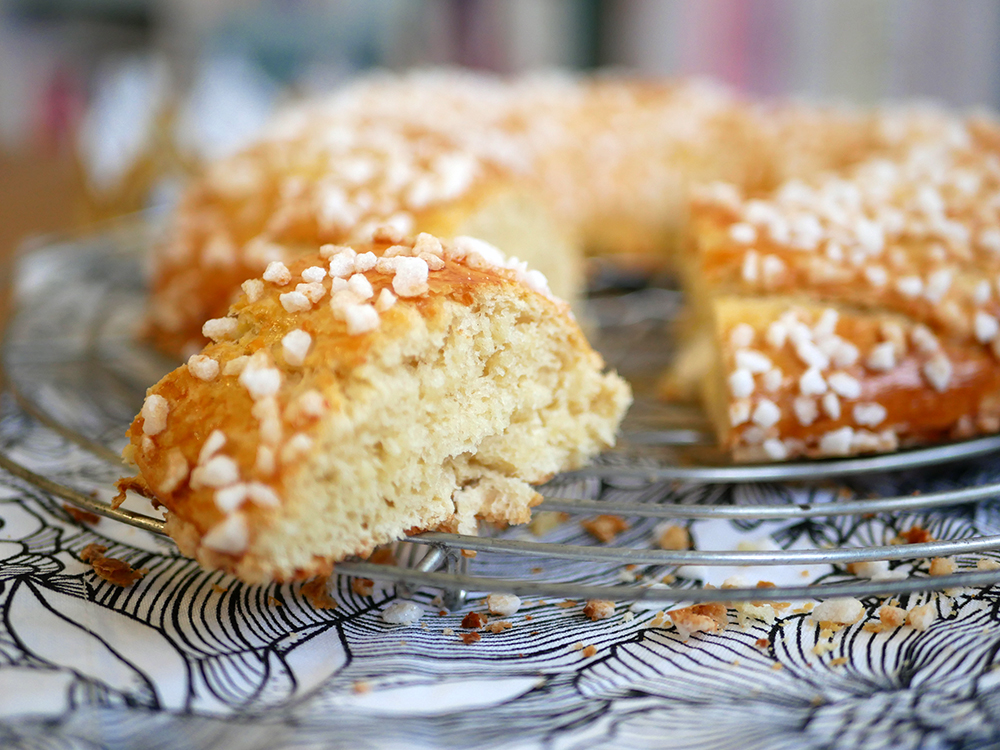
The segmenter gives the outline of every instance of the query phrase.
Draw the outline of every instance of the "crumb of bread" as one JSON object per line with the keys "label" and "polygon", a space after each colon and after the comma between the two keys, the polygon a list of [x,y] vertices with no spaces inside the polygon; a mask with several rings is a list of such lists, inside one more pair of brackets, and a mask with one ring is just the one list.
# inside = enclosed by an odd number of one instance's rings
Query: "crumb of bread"
{"label": "crumb of bread", "polygon": [[353,578],[351,584],[352,591],[359,596],[372,596],[374,589],[374,581],[366,578]]}
{"label": "crumb of bread", "polygon": [[61,506],[76,522],[91,525],[96,525],[102,518],[95,514],[77,507],[69,503],[65,503]]}
{"label": "crumb of bread", "polygon": [[363,681],[355,681],[352,685],[353,692],[356,694],[363,694],[367,693],[371,691],[371,686],[369,682]]}
{"label": "crumb of bread", "polygon": [[272,595],[268,595],[268,603],[272,606],[283,606],[283,603],[278,599]]}
{"label": "crumb of bread", "polygon": [[881,625],[886,628],[897,628],[902,626],[905,622],[907,613],[904,609],[895,606],[887,605],[883,605],[878,612]]}
{"label": "crumb of bread", "polygon": [[301,592],[314,609],[323,610],[336,608],[338,604],[329,593],[328,584],[329,578],[324,576],[311,579],[303,584],[301,588]]}
{"label": "crumb of bread", "polygon": [[832,631],[825,629],[820,632],[819,639],[811,650],[814,655],[821,656],[835,649],[836,647],[832,640]]}
{"label": "crumb of bread", "polygon": [[583,657],[588,658],[593,657],[597,652],[597,648],[593,645],[588,645],[583,648],[581,653]]}
{"label": "crumb of bread", "polygon": [[592,600],[588,600],[583,609],[583,615],[594,621],[606,619],[614,614],[615,608],[614,602],[606,600],[601,600],[596,599]]}
{"label": "crumb of bread", "polygon": [[461,552],[462,557],[470,559],[474,559],[478,554],[476,550],[462,549]]}
{"label": "crumb of bread", "polygon": [[770,602],[738,602],[733,605],[737,615],[739,627],[746,629],[750,624],[750,620],[754,620],[764,622],[770,625],[774,623],[775,619],[775,608]]}
{"label": "crumb of bread", "polygon": [[896,539],[901,543],[912,544],[927,543],[935,540],[932,534],[927,530],[917,524],[909,529],[900,533]]}
{"label": "crumb of bread", "polygon": [[618,534],[628,529],[629,525],[625,520],[618,516],[612,515],[600,515],[592,519],[588,519],[581,522],[581,526],[596,539],[605,543],[612,541]]}
{"label": "crumb of bread", "polygon": [[925,631],[937,618],[936,612],[931,604],[926,604],[911,608],[907,614],[906,619],[906,623],[918,631]]}
{"label": "crumb of bread", "polygon": [[699,632],[708,633],[717,633],[720,629],[719,622],[707,612],[698,609],[705,605],[696,605],[689,607],[670,611],[666,613],[674,625],[683,640],[688,640],[691,634]]}
{"label": "crumb of bread", "polygon": [[847,657],[837,657],[829,661],[830,666],[841,666],[846,665],[848,661]]}
{"label": "crumb of bread", "polygon": [[127,492],[134,491],[142,496],[155,502],[155,496],[149,486],[141,476],[134,477],[121,477],[116,483],[117,493],[110,504],[113,509],[116,509],[122,505],[127,498]]}
{"label": "crumb of bread", "polygon": [[134,570],[130,564],[121,559],[104,557],[107,547],[95,543],[86,546],[81,552],[79,557],[82,561],[91,565],[96,575],[111,584],[122,587],[128,587],[145,576],[146,570]]}
{"label": "crumb of bread", "polygon": [[681,526],[671,524],[657,529],[656,534],[657,543],[660,548],[666,550],[686,550],[691,548],[691,540],[690,535],[687,529]]}
{"label": "crumb of bread", "polygon": [[454,635],[455,631],[451,628],[445,628],[442,630],[442,634],[448,636]]}
{"label": "crumb of bread", "polygon": [[957,569],[956,561],[950,557],[938,557],[931,560],[929,568],[929,575],[934,576],[942,576],[954,574]]}
{"label": "crumb of bread", "polygon": [[756,640],[754,645],[758,648],[764,650],[768,648],[772,644],[768,638],[760,638]]}
{"label": "crumb of bread", "polygon": [[977,570],[989,571],[1000,570],[1000,562],[991,558],[979,558],[977,561]]}
{"label": "crumb of bread", "polygon": [[470,632],[461,634],[461,639],[466,645],[470,645],[477,642],[481,640],[481,635],[477,632]]}
{"label": "crumb of bread", "polygon": [[492,621],[484,628],[494,634],[498,634],[513,627],[512,623],[508,621]]}
{"label": "crumb of bread", "polygon": [[477,630],[483,627],[486,623],[487,619],[477,612],[470,612],[464,616],[461,625],[464,628],[473,630]]}
{"label": "crumb of bread", "polygon": [[556,604],[557,607],[564,608],[570,608],[576,606],[578,603],[578,601],[568,599],[563,601]]}
{"label": "crumb of bread", "polygon": [[106,546],[94,543],[91,543],[85,547],[80,553],[80,558],[82,562],[89,563],[96,559],[101,558],[107,550]]}
{"label": "crumb of bread", "polygon": [[214,592],[222,594],[223,593],[227,593],[228,589],[218,584],[213,583],[211,587]]}
{"label": "crumb of bread", "polygon": [[667,614],[662,611],[657,611],[654,616],[650,622],[650,626],[655,628],[663,626],[667,619]]}
{"label": "crumb of bread", "polygon": [[569,520],[570,515],[564,512],[550,511],[539,511],[533,513],[529,526],[531,533],[536,536],[541,537],[559,526]]}

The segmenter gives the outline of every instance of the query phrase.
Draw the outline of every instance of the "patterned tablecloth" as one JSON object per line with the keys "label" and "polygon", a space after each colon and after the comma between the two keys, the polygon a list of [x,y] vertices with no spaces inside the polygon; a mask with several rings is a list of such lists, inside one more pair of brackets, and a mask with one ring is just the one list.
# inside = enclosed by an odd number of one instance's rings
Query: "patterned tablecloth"
{"label": "patterned tablecloth", "polygon": [[[583,615],[584,602],[525,599],[505,630],[481,630],[479,642],[465,643],[464,615],[486,607],[474,593],[463,608],[445,612],[434,590],[408,593],[424,614],[415,625],[389,625],[380,615],[401,593],[385,585],[360,595],[346,575],[331,581],[336,608],[315,609],[297,585],[247,586],[182,558],[168,540],[105,519],[93,526],[74,521],[59,499],[0,469],[0,748],[120,748],[457,747],[892,748],[1000,747],[1000,599],[997,587],[900,596],[900,608],[930,604],[936,617],[927,629],[873,627],[885,598],[866,599],[861,619],[831,634],[814,622],[804,602],[791,602],[771,621],[741,619],[733,608],[724,632],[683,637],[660,612],[681,605],[619,603],[610,618],[593,622]],[[138,301],[114,290],[136,269],[99,245],[56,249],[32,256],[20,271],[20,306],[3,357],[20,402],[7,392],[0,403],[0,452],[57,482],[107,497],[121,469],[93,446],[115,448],[157,363],[144,356],[132,361]],[[801,548],[882,543],[919,524],[937,538],[1000,534],[1000,512],[993,502],[943,512],[777,521],[693,521],[686,525],[698,549]],[[669,573],[680,587],[716,584],[735,573],[780,584],[849,579],[848,573],[828,566],[734,569],[640,567],[632,570],[571,561],[529,561],[482,553],[471,564],[474,573],[589,583],[658,583]],[[585,479],[555,483],[549,494],[642,502],[739,503],[820,502],[837,497],[837,487],[797,488],[775,484],[708,486]],[[996,458],[947,469],[868,479],[860,489],[906,493],[1000,479]],[[93,542],[147,574],[128,589],[98,579],[80,552]],[[634,520],[613,544],[652,546],[655,522]],[[547,531],[544,540],[596,544],[574,519]],[[891,563],[895,574],[925,575],[928,561]],[[973,568],[992,553],[956,557],[959,569]],[[44,420],[71,425],[75,440]],[[504,534],[531,537],[529,529],[511,529]]]}

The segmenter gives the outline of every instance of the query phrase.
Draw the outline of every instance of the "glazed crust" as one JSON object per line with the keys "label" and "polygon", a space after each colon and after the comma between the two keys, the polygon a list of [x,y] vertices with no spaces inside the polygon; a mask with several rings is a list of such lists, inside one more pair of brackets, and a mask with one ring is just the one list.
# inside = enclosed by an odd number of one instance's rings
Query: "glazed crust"
{"label": "glazed crust", "polygon": [[787,178],[843,166],[890,146],[874,114],[819,107],[751,105],[723,89],[700,83],[599,78],[499,79],[473,74],[427,72],[366,78],[327,100],[302,105],[285,114],[254,147],[214,164],[187,190],[168,238],[155,252],[150,332],[159,347],[174,353],[202,345],[200,323],[224,314],[244,279],[259,274],[270,260],[288,260],[323,243],[368,240],[374,227],[386,223],[408,233],[424,231],[441,236],[476,234],[545,272],[557,294],[572,301],[583,281],[570,256],[548,264],[551,245],[532,253],[524,235],[485,237],[466,228],[470,216],[489,211],[496,197],[512,190],[529,196],[574,249],[650,270],[669,268],[685,221],[690,185],[724,179],[755,195]]}

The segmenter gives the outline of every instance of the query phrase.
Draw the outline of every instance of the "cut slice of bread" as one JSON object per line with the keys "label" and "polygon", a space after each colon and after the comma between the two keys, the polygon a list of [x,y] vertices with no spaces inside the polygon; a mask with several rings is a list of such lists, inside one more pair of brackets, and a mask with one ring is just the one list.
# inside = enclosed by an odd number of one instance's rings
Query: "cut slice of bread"
{"label": "cut slice of bread", "polygon": [[530,485],[582,464],[615,441],[616,429],[630,401],[629,387],[615,374],[604,374],[602,359],[590,348],[565,304],[549,294],[542,275],[506,260],[495,248],[467,237],[445,245],[423,233],[415,241],[380,236],[373,244],[351,248],[330,246],[287,264],[273,263],[261,278],[250,280],[227,317],[207,322],[204,333],[216,341],[150,389],[142,412],[130,427],[128,453],[156,500],[168,509],[167,529],[185,554],[251,582],[298,579],[328,572],[334,562],[427,528],[474,533],[477,518],[497,523],[526,523],[539,496]]}
{"label": "cut slice of bread", "polygon": [[938,137],[894,161],[872,159],[843,174],[787,183],[765,198],[746,198],[730,187],[707,190],[695,204],[684,280],[691,303],[687,351],[661,385],[666,396],[699,393],[714,422],[721,446],[737,460],[781,460],[798,456],[819,457],[878,452],[998,431],[1000,424],[1000,299],[994,287],[1000,271],[1000,237],[995,206],[1000,190],[1000,164],[982,132],[970,130],[952,141]]}

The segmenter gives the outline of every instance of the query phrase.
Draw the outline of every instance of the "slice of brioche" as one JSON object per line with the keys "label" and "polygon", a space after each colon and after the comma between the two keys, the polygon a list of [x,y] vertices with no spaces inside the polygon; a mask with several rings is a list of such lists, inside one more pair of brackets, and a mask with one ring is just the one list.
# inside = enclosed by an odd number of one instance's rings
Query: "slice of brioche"
{"label": "slice of brioche", "polygon": [[894,160],[880,158],[861,164],[844,174],[787,183],[765,199],[748,199],[726,186],[709,189],[694,204],[685,282],[691,303],[688,352],[661,385],[665,396],[699,392],[715,423],[720,444],[738,460],[780,460],[797,456],[843,456],[1000,431],[1000,300],[994,286],[1000,272],[1000,221],[996,209],[1000,188],[1000,163],[986,138],[990,131],[971,127],[952,138],[935,137]]}
{"label": "slice of brioche", "polygon": [[286,264],[273,262],[261,278],[250,279],[227,317],[207,322],[204,333],[215,341],[149,390],[143,410],[130,427],[126,458],[134,462],[153,497],[168,509],[167,529],[185,554],[251,582],[298,579],[329,572],[334,562],[420,530],[441,529],[474,533],[477,517],[499,523],[524,523],[539,497],[530,485],[577,466],[614,442],[617,427],[630,401],[629,387],[615,374],[602,374],[603,362],[587,343],[565,304],[550,295],[543,276],[480,241],[462,237],[444,246],[430,234],[399,242],[378,233],[373,244],[352,248],[331,246]]}

